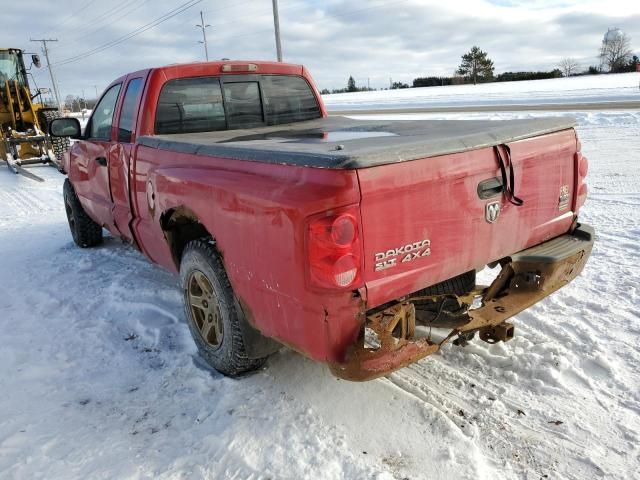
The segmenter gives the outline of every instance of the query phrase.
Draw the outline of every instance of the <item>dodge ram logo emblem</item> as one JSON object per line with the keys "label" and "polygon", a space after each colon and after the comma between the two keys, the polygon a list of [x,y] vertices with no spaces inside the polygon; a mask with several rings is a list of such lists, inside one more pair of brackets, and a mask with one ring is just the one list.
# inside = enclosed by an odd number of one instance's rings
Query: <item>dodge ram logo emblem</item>
{"label": "dodge ram logo emblem", "polygon": [[500,202],[491,202],[486,204],[485,209],[485,218],[488,223],[494,223],[498,219],[501,209]]}

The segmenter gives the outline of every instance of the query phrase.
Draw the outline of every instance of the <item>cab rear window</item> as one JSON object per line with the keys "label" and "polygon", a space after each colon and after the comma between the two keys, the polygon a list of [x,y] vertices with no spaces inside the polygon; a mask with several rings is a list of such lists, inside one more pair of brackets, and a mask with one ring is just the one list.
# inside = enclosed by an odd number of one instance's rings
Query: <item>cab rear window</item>
{"label": "cab rear window", "polygon": [[313,91],[302,77],[275,75],[252,75],[245,78],[236,76],[226,81],[218,77],[203,77],[185,78],[168,81],[163,87],[160,93],[155,122],[155,133],[160,134],[189,133],[247,128],[268,125],[275,125],[314,119],[322,115]]}
{"label": "cab rear window", "polygon": [[224,99],[228,120],[229,128],[245,128],[259,126],[264,123],[262,104],[259,85],[258,81],[250,82],[236,82],[224,84]]}

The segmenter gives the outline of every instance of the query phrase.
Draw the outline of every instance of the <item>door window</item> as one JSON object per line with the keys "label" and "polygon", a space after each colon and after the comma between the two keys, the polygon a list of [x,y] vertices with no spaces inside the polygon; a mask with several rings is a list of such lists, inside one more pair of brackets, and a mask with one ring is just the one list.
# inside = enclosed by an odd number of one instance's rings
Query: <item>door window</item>
{"label": "door window", "polygon": [[309,120],[321,117],[321,112],[313,92],[303,77],[294,76],[264,75],[261,81],[264,94],[264,102],[268,125],[274,125]]}
{"label": "door window", "polygon": [[117,84],[110,88],[105,94],[95,108],[91,121],[89,136],[90,139],[111,140],[111,129],[113,121],[113,116],[121,84]]}
{"label": "door window", "polygon": [[142,78],[135,78],[130,81],[127,87],[123,102],[118,125],[118,142],[130,143],[134,121],[134,117],[137,110],[138,99],[142,88]]}
{"label": "door window", "polygon": [[159,97],[156,115],[155,132],[159,134],[191,133],[221,130],[225,130],[227,126],[220,83],[216,77],[196,77],[171,80],[164,85]]}

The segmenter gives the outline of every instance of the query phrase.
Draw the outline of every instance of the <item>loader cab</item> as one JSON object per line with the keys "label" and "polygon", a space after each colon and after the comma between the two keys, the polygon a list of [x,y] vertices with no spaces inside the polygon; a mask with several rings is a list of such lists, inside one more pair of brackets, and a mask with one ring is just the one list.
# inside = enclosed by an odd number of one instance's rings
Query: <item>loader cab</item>
{"label": "loader cab", "polygon": [[28,84],[26,76],[26,69],[24,63],[22,50],[16,49],[0,49],[0,86],[4,87],[7,81],[11,82],[16,81],[20,87],[28,87]]}

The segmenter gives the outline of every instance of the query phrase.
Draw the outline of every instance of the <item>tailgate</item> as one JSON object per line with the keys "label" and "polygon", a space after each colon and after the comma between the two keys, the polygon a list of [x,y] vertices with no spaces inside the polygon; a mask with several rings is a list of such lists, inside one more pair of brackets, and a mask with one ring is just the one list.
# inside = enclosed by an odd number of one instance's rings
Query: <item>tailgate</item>
{"label": "tailgate", "polygon": [[509,143],[515,176],[515,194],[525,202],[521,207],[511,204],[492,179],[501,178],[500,167],[493,147],[406,162],[383,165],[358,170],[361,193],[361,210],[364,245],[364,278],[367,289],[368,307],[374,307],[473,269],[479,269],[491,262],[567,232],[573,220],[576,137],[573,128],[558,132]]}

